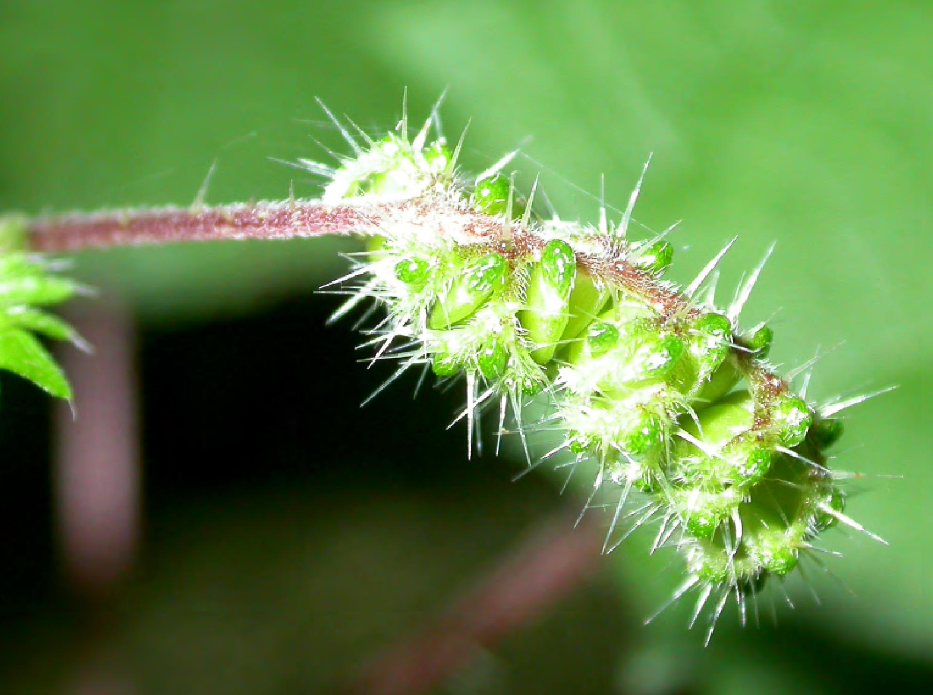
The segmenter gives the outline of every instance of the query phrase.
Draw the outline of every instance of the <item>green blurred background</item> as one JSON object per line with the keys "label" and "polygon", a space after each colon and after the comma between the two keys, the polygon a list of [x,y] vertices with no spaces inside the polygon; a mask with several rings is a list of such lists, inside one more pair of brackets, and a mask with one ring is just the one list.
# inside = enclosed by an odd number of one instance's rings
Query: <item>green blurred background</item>
{"label": "green blurred background", "polygon": [[[406,85],[413,119],[422,117],[445,87],[444,126],[454,138],[472,117],[463,162],[479,170],[520,143],[519,180],[529,183],[537,173],[560,215],[594,220],[601,173],[608,201],[623,206],[649,152],[655,153],[635,216],[654,230],[682,219],[673,276],[685,282],[733,235],[741,237],[725,263],[722,287],[730,288],[775,239],[778,247],[745,314],[751,322],[775,316],[775,359],[790,368],[833,346],[815,371],[810,394],[820,399],[899,384],[901,389],[852,410],[837,467],[869,474],[855,484],[850,513],[892,543],[889,548],[837,530],[825,542],[846,557],[825,559],[833,577],[812,565],[809,578],[823,605],[800,580],[788,584],[795,612],[778,596],[778,626],[740,628],[730,607],[709,649],[686,627],[690,605],[678,606],[646,628],[641,623],[679,582],[677,561],[664,552],[647,558],[645,537],[635,537],[604,561],[595,580],[453,676],[443,693],[627,692],[640,693],[854,692],[917,687],[933,678],[933,520],[929,394],[933,241],[933,4],[922,1],[812,2],[401,2],[13,1],[0,9],[0,209],[35,212],[190,202],[215,161],[208,202],[285,197],[292,180],[299,195],[314,195],[319,182],[274,160],[328,159],[326,148],[345,149],[313,97],[376,133],[395,125]],[[128,693],[272,693],[321,691],[351,679],[378,651],[424,623],[546,516],[579,500],[546,471],[512,484],[521,457],[465,459],[462,429],[444,430],[461,394],[429,392],[411,402],[414,380],[400,382],[363,411],[356,406],[388,373],[358,365],[349,323],[322,328],[338,299],[313,292],[345,267],[346,242],[312,240],[115,251],[77,256],[77,275],[130,305],[139,325],[145,479],[145,530],[136,572],[105,605],[89,607],[59,576],[53,530],[45,399],[4,373],[0,428],[0,691],[20,693],[66,692],[91,654],[101,655]]]}

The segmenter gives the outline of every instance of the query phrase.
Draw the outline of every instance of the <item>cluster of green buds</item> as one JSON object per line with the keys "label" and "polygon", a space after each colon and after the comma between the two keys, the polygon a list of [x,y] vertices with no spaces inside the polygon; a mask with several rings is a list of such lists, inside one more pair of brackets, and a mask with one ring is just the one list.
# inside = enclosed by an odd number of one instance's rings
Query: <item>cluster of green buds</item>
{"label": "cluster of green buds", "polygon": [[384,303],[388,312],[375,340],[379,356],[396,355],[406,367],[428,364],[440,378],[466,377],[466,417],[472,437],[475,412],[499,402],[500,426],[510,405],[521,433],[521,406],[531,397],[553,398],[562,449],[577,461],[593,459],[600,469],[594,489],[613,485],[621,495],[609,532],[611,536],[629,499],[641,498],[634,523],[658,522],[657,546],[675,546],[683,556],[689,577],[677,595],[698,589],[697,615],[712,595],[714,620],[733,594],[744,612],[744,596],[758,591],[770,577],[785,577],[812,548],[815,537],[838,521],[863,530],[843,512],[845,497],[827,463],[825,452],[842,434],[837,407],[817,408],[793,392],[766,360],[774,333],[764,324],[742,331],[737,318],[758,274],[757,269],[728,310],[716,309],[711,290],[698,298],[721,253],[682,294],[663,278],[674,251],[663,237],[631,242],[626,234],[635,194],[620,224],[587,225],[540,219],[532,214],[533,201],[520,198],[499,165],[474,180],[465,178],[442,138],[427,143],[430,120],[412,141],[405,128],[365,147],[333,173],[325,201],[376,206],[388,199],[412,201],[402,213],[383,215],[371,230],[368,252],[346,279],[358,282],[358,291],[341,313],[366,296]]}

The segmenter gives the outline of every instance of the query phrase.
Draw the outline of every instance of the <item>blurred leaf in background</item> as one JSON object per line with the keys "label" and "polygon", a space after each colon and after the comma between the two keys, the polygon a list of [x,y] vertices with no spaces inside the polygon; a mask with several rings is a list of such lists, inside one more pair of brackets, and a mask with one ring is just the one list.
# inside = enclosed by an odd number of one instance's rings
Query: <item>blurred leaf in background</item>
{"label": "blurred leaf in background", "polygon": [[[803,584],[788,584],[798,610],[792,614],[775,591],[780,628],[741,631],[728,613],[709,651],[685,627],[690,606],[682,606],[645,629],[637,624],[668,596],[679,578],[664,552],[648,559],[643,539],[634,538],[608,559],[589,596],[521,635],[450,688],[470,692],[567,692],[575,682],[585,691],[579,666],[584,653],[601,655],[587,668],[601,692],[767,692],[871,689],[929,678],[933,663],[933,593],[930,589],[933,524],[930,409],[933,186],[933,5],[922,1],[712,2],[383,2],[135,2],[6,2],[0,13],[0,207],[28,212],[190,202],[216,161],[208,202],[285,197],[293,181],[298,195],[315,195],[317,182],[274,160],[328,157],[327,147],[341,152],[340,138],[314,103],[314,96],[374,133],[394,126],[406,85],[412,114],[420,117],[449,86],[442,114],[450,137],[472,119],[463,160],[476,171],[521,143],[520,181],[542,174],[542,186],[562,217],[595,218],[600,174],[605,174],[607,201],[623,205],[648,153],[655,153],[635,216],[648,228],[661,229],[680,219],[674,276],[686,282],[732,236],[739,233],[720,286],[731,287],[775,239],[778,247],[746,312],[753,321],[775,317],[775,359],[789,368],[835,347],[817,366],[810,393],[818,399],[900,383],[901,389],[854,410],[835,467],[864,473],[848,509],[892,544],[887,548],[838,531],[827,542],[846,556],[810,566],[809,579],[824,603],[817,608]],[[305,423],[289,435],[293,455],[327,480],[308,475],[316,504],[286,504],[281,529],[267,517],[281,502],[281,489],[211,502],[172,463],[175,450],[159,440],[158,394],[148,406],[146,464],[152,475],[150,579],[131,589],[118,633],[136,647],[130,669],[143,692],[168,692],[183,661],[190,692],[275,692],[337,680],[387,640],[419,624],[457,583],[450,575],[425,589],[432,600],[406,604],[433,572],[462,556],[461,579],[493,557],[486,540],[502,528],[502,546],[547,505],[562,502],[544,481],[506,484],[515,468],[493,460],[466,464],[458,434],[419,435],[389,453],[392,431],[369,443],[333,442]],[[276,332],[259,317],[285,297],[306,295],[342,269],[346,241],[314,240],[81,253],[75,270],[82,280],[131,301],[151,346],[174,344],[178,363],[144,347],[143,387],[153,394],[203,346],[163,337],[230,316],[244,317],[243,331],[265,327],[278,355],[293,353],[297,340],[319,341],[318,364],[344,365],[347,397],[328,402],[363,433],[374,427],[353,405],[382,378],[347,360],[334,363],[325,348],[352,351],[348,324],[312,334]],[[48,590],[27,620],[11,621],[41,666],[75,647]],[[356,512],[329,513],[319,504],[352,496],[354,477],[306,462],[310,447],[315,457],[373,469],[402,496],[360,495],[381,522],[350,523]],[[364,612],[346,609],[372,590],[345,563],[380,552],[399,555],[376,565],[385,591]],[[330,603],[350,635],[337,641],[347,658],[318,668],[308,654],[334,648],[317,602]],[[454,474],[424,491],[405,494],[425,473],[394,458],[420,450]],[[447,504],[438,490],[462,484],[494,489],[476,509]],[[411,403],[402,384],[386,393],[392,418],[417,419],[437,404]],[[197,627],[169,607],[204,605],[198,591],[232,591]],[[225,563],[259,565],[252,588],[225,584]],[[324,530],[345,553],[308,552],[299,538]],[[250,354],[236,353],[237,329],[211,344],[250,370]],[[212,675],[236,654],[238,690]],[[16,683],[36,682],[14,655],[4,669]],[[484,534],[462,528],[457,517],[497,519]],[[286,377],[250,398],[284,398]],[[335,304],[320,297],[305,299],[320,320]],[[195,391],[211,367],[207,357],[186,384]],[[259,467],[285,467],[282,451],[269,451]],[[264,625],[271,648],[253,649],[256,625]],[[194,656],[156,647],[188,640]],[[283,606],[256,606],[261,597],[278,595]],[[199,494],[181,505],[173,495],[190,488]],[[405,614],[398,627],[385,628],[389,615]],[[220,634],[242,641],[225,652]],[[225,506],[254,511],[225,518]],[[442,540],[424,532],[425,527],[446,529]],[[228,474],[210,467],[213,482]]]}

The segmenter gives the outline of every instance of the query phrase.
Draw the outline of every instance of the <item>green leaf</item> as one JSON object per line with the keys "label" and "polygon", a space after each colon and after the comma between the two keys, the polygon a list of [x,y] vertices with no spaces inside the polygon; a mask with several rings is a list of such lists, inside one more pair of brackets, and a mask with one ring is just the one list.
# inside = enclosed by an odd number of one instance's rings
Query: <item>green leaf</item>
{"label": "green leaf", "polygon": [[25,329],[39,333],[53,339],[76,342],[80,342],[80,338],[74,329],[69,324],[55,316],[41,311],[19,307],[15,307],[7,312],[6,316],[0,319],[0,321]]}
{"label": "green leaf", "polygon": [[19,329],[8,329],[0,332],[0,369],[6,369],[27,379],[54,396],[70,400],[72,396],[71,388],[63,373],[47,350],[27,331]]}
{"label": "green leaf", "polygon": [[77,288],[74,282],[63,278],[34,275],[33,276],[15,277],[0,281],[0,303],[9,304],[52,304],[64,301],[74,295]]}
{"label": "green leaf", "polygon": [[27,253],[17,252],[7,253],[0,250],[0,277],[4,282],[12,278],[41,275],[45,273],[45,269],[35,256],[30,257]]}

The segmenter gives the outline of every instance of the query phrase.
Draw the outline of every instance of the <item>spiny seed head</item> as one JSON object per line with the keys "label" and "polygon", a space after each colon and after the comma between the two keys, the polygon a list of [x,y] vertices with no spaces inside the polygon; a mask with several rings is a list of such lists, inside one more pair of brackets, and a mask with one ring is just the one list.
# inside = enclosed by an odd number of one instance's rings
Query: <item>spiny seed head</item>
{"label": "spiny seed head", "polygon": [[[342,164],[324,198],[355,201],[374,197],[403,196],[418,204],[402,207],[378,229],[380,242],[361,266],[373,278],[361,285],[363,293],[385,304],[389,318],[379,324],[384,338],[379,354],[391,354],[390,344],[397,337],[410,347],[398,352],[409,366],[428,364],[441,378],[465,374],[469,390],[465,414],[472,432],[474,415],[497,398],[502,416],[510,404],[523,439],[529,428],[520,422],[523,401],[538,395],[553,402],[554,416],[547,421],[576,461],[593,457],[600,470],[597,484],[616,487],[623,496],[616,519],[634,518],[633,524],[660,522],[657,545],[673,545],[685,559],[689,586],[698,587],[702,604],[712,594],[733,595],[744,605],[744,595],[760,590],[769,576],[786,576],[808,554],[813,537],[840,521],[862,529],[843,514],[844,495],[821,453],[842,435],[842,425],[836,418],[821,416],[768,369],[764,362],[774,335],[766,324],[744,332],[733,308],[727,313],[692,298],[713,263],[689,289],[690,296],[671,296],[671,285],[656,278],[672,261],[670,242],[659,240],[644,245],[626,239],[618,232],[628,224],[593,226],[524,216],[510,178],[499,168],[470,187],[454,176],[455,162],[441,139],[426,146],[411,144],[406,133],[393,134]],[[635,516],[620,514],[629,494],[643,497]],[[412,143],[425,143],[425,130]]]}

